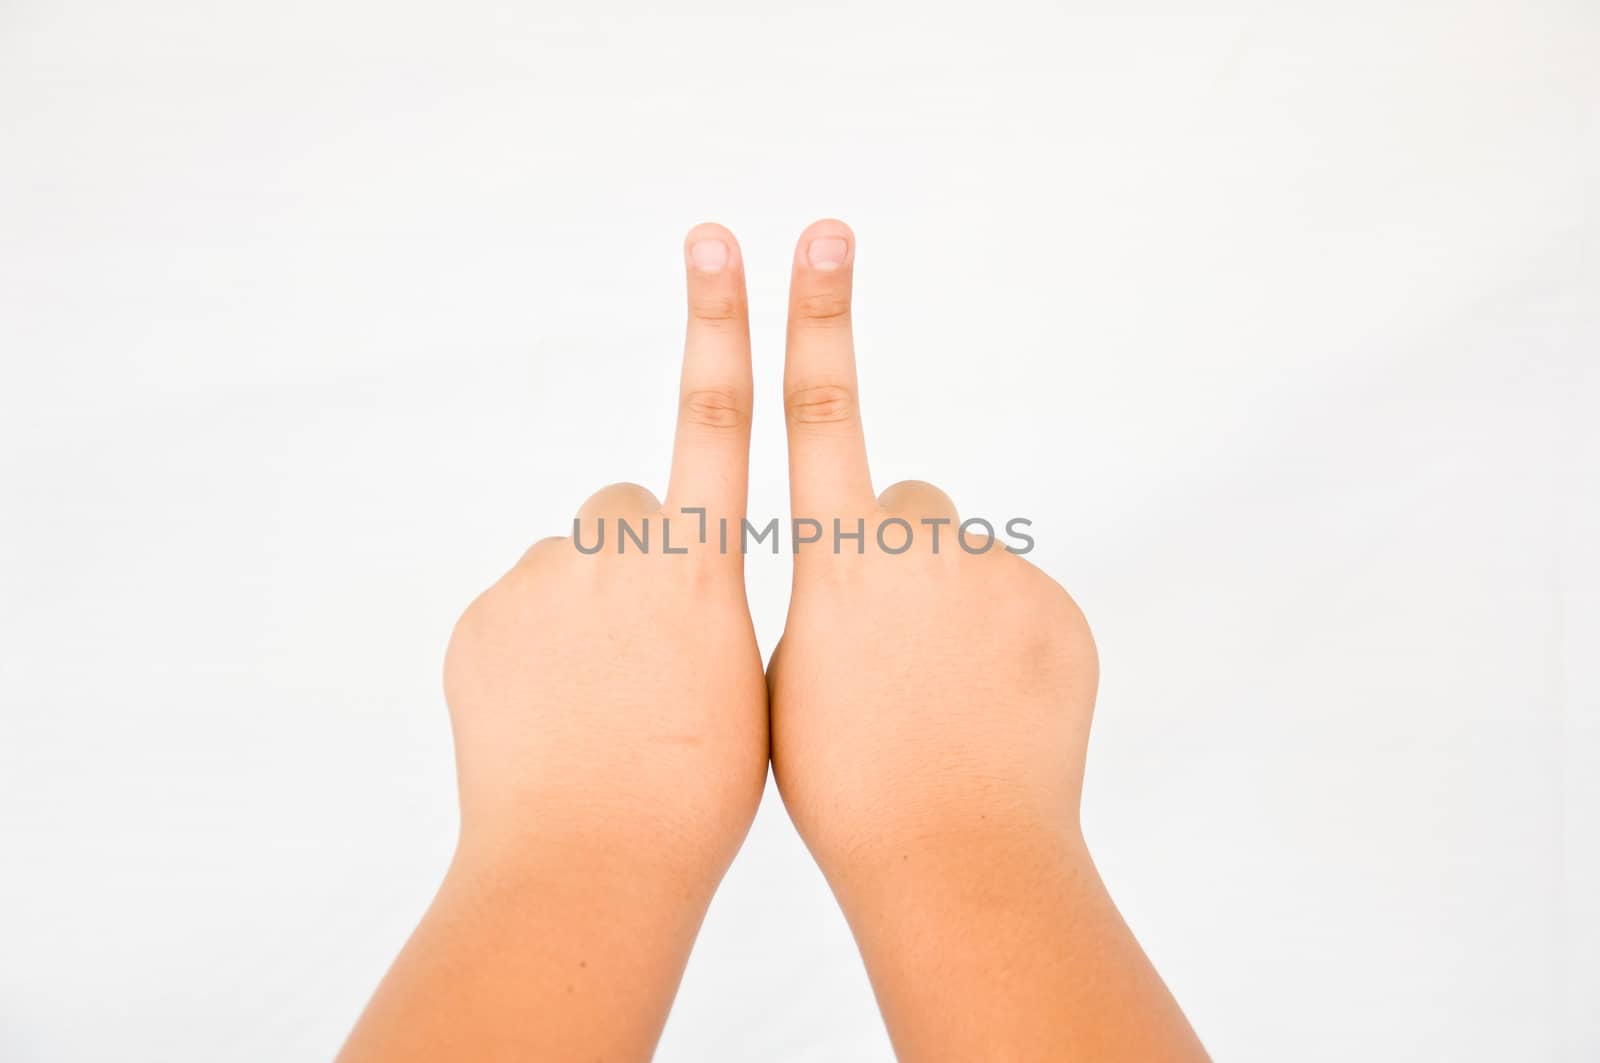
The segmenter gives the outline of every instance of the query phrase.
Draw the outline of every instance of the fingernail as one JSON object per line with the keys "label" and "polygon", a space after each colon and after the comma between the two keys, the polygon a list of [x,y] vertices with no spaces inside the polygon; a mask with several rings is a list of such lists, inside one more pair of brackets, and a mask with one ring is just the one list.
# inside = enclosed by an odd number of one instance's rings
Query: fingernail
{"label": "fingernail", "polygon": [[812,240],[807,250],[807,259],[812,268],[822,271],[833,271],[841,268],[845,260],[848,248],[847,240],[840,237],[823,237]]}
{"label": "fingernail", "polygon": [[689,256],[692,265],[696,270],[707,273],[716,273],[722,270],[727,262],[729,255],[727,246],[720,240],[712,238],[698,241],[691,246]]}

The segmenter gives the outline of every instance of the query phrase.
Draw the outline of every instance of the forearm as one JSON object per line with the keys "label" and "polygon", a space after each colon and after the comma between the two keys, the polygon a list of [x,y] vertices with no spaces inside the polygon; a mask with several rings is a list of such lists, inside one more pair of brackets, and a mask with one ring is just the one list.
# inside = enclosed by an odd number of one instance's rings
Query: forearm
{"label": "forearm", "polygon": [[1076,831],[992,832],[878,847],[872,855],[831,877],[856,935],[899,1059],[912,1063],[934,1060],[1167,1061],[1201,1061],[1207,1058],[1192,1030],[1118,913]]}
{"label": "forearm", "polygon": [[339,1058],[340,1063],[399,1063],[448,1059],[498,1060],[563,1059],[648,1060],[659,1036],[714,884],[585,854],[579,867],[565,854],[478,858],[458,854],[435,900],[370,1003]]}

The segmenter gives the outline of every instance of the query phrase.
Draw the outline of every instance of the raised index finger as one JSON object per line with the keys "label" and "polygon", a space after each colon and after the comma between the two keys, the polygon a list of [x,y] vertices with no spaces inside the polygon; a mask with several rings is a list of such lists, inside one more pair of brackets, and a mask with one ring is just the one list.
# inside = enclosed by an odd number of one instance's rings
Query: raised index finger
{"label": "raised index finger", "polygon": [[743,264],[738,244],[729,230],[712,222],[693,227],[685,239],[688,304],[688,322],[680,388],[678,421],[665,509],[704,507],[712,520],[724,515],[734,522],[743,517],[746,503],[752,396],[752,379],[748,315]]}
{"label": "raised index finger", "polygon": [[856,239],[848,226],[837,220],[824,220],[811,224],[798,241],[792,268],[784,382],[793,517],[814,519],[871,508],[874,502],[859,411],[851,319],[852,279]]}

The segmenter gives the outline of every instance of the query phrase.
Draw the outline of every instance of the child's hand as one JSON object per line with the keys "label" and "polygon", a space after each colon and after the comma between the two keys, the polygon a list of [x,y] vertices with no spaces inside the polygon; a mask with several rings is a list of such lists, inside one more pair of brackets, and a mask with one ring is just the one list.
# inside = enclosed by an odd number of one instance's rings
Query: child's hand
{"label": "child's hand", "polygon": [[820,221],[802,235],[793,267],[785,380],[793,515],[821,523],[822,540],[797,549],[787,628],[769,669],[774,770],[788,811],[832,885],[857,936],[898,1054],[904,1060],[1194,1060],[1204,1053],[1101,887],[1078,830],[1078,805],[1098,673],[1094,642],[1080,610],[1054,581],[975,527],[962,537],[955,506],[927,483],[901,482],[873,498],[858,407],[850,315],[854,238],[841,223]]}
{"label": "child's hand", "polygon": [[[652,1050],[710,896],[748,829],[763,790],[768,756],[766,686],[744,594],[742,553],[719,550],[719,521],[737,529],[745,511],[751,396],[751,369],[743,268],[737,244],[725,229],[705,224],[690,233],[687,244],[689,320],[676,441],[665,513],[648,490],[624,483],[603,489],[583,505],[577,533],[589,554],[568,537],[543,540],[465,611],[448,649],[444,680],[456,741],[462,820],[457,858],[437,899],[345,1047],[344,1060],[646,1059]],[[700,543],[701,519],[713,533]],[[634,544],[648,534],[648,553]]]}

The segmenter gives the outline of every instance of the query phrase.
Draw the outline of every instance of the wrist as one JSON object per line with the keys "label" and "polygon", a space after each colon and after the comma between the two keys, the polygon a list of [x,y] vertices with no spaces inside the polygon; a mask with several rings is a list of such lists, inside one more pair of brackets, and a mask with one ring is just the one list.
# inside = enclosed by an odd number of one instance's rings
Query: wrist
{"label": "wrist", "polygon": [[653,838],[648,841],[620,835],[544,830],[489,830],[464,828],[445,878],[465,894],[490,902],[523,907],[537,898],[552,904],[575,903],[586,909],[646,909],[679,913],[698,922],[728,864],[707,846],[687,839]]}
{"label": "wrist", "polygon": [[920,911],[927,916],[977,920],[987,909],[1003,909],[1030,902],[1047,883],[1095,876],[1093,864],[1075,819],[1036,817],[1001,819],[980,814],[962,821],[863,840],[821,864],[848,918],[876,918],[885,910]]}
{"label": "wrist", "polygon": [[434,901],[373,1000],[341,1058],[359,1060],[466,1058],[589,1059],[647,1060],[660,1033],[714,885],[650,869],[628,875],[621,853],[594,846],[556,846],[547,836],[514,844],[508,837],[466,832]]}

